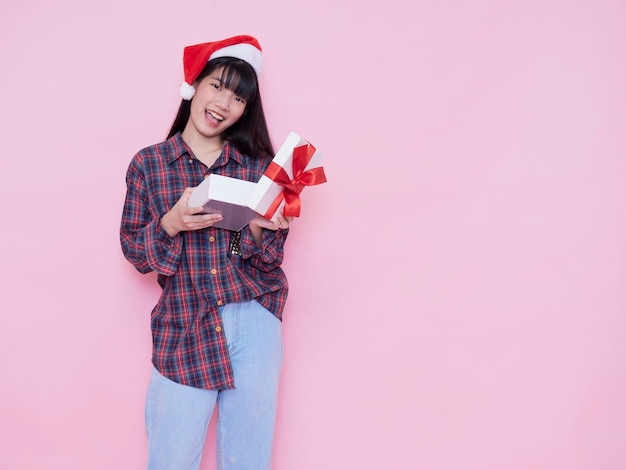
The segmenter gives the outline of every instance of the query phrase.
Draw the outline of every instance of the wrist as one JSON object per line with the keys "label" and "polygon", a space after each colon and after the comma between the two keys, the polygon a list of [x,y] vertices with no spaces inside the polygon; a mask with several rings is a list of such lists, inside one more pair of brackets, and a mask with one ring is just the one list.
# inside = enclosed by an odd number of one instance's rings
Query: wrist
{"label": "wrist", "polygon": [[263,227],[255,223],[250,223],[249,226],[250,231],[252,235],[252,237],[255,243],[258,247],[261,247],[263,234]]}
{"label": "wrist", "polygon": [[162,216],[160,220],[160,224],[170,237],[172,237],[176,236],[179,232],[176,228],[172,226],[171,221],[169,217],[169,212]]}

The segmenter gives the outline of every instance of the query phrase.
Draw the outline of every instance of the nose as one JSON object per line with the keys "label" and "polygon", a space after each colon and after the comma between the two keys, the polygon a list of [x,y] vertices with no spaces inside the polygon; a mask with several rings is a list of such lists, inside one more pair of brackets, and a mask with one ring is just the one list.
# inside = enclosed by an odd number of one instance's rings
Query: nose
{"label": "nose", "polygon": [[216,106],[223,110],[228,110],[229,108],[230,100],[228,94],[223,91],[219,91],[221,92],[216,95],[215,102]]}

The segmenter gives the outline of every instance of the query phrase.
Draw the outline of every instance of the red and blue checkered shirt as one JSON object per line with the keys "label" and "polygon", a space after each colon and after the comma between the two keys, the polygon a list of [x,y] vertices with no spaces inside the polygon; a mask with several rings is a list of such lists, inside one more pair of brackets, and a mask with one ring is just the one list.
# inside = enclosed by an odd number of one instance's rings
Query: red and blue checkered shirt
{"label": "red and blue checkered shirt", "polygon": [[196,186],[211,173],[257,182],[272,158],[254,158],[243,155],[233,146],[227,143],[217,161],[209,168],[195,158],[179,133],[166,141],[139,151],[130,162],[126,177],[127,191],[122,217],[120,235],[124,256],[142,273],[157,272],[162,294],[152,313],[153,363],[159,372],[173,381],[198,388],[211,389],[234,388],[235,383],[219,310],[221,305],[255,299],[281,320],[288,290],[287,279],[281,267],[287,230],[263,230],[262,247],[257,246],[247,225],[241,232],[239,255],[230,248],[235,232],[213,227],[195,231],[185,231],[171,238],[160,224],[161,219],[179,199],[186,188]]}

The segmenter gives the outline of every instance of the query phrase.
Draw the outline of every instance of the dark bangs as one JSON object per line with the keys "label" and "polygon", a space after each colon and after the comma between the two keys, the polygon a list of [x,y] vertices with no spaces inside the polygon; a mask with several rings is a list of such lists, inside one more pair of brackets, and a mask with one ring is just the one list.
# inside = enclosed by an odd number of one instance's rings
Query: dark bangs
{"label": "dark bangs", "polygon": [[207,68],[214,70],[223,66],[222,74],[221,78],[222,86],[244,99],[248,103],[253,102],[257,97],[258,87],[256,74],[250,65],[242,60],[228,57],[214,59],[209,62]]}

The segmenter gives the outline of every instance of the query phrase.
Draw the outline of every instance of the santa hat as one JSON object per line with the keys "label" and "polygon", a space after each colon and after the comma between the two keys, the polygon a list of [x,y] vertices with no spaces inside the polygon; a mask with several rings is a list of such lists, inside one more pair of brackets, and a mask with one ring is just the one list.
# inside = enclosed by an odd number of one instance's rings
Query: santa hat
{"label": "santa hat", "polygon": [[245,35],[240,35],[218,41],[206,43],[185,47],[183,60],[185,81],[180,87],[180,94],[183,99],[189,100],[194,96],[195,92],[193,84],[209,60],[221,57],[232,57],[240,59],[246,62],[252,66],[258,76],[260,72],[262,59],[261,46],[254,37]]}

